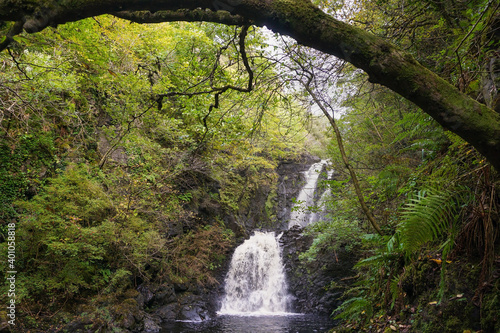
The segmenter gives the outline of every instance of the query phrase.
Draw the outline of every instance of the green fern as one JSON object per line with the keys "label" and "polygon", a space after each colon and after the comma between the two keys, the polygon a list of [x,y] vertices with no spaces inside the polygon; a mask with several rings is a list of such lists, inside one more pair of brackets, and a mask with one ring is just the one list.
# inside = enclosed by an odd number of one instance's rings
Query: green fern
{"label": "green fern", "polygon": [[451,232],[455,229],[455,225],[463,206],[470,200],[470,196],[467,191],[461,190],[457,191],[443,190],[434,190],[419,191],[416,198],[411,198],[409,203],[405,207],[402,215],[403,221],[400,225],[399,229],[401,246],[408,255],[421,248],[422,245],[428,242],[437,240],[445,233],[451,236]]}
{"label": "green fern", "polygon": [[365,320],[372,317],[373,311],[372,301],[371,301],[364,297],[353,297],[342,303],[336,310],[341,312],[335,316],[335,319],[362,320]]}
{"label": "green fern", "polygon": [[386,263],[397,259],[398,258],[398,254],[394,253],[384,252],[383,253],[377,254],[361,260],[357,263],[356,263],[354,267],[356,268],[365,267],[377,267],[381,266]]}
{"label": "green fern", "polygon": [[403,277],[403,275],[398,275],[400,276],[393,276],[390,282],[390,286],[391,302],[390,309],[393,310],[397,300],[403,292],[401,289],[400,285]]}

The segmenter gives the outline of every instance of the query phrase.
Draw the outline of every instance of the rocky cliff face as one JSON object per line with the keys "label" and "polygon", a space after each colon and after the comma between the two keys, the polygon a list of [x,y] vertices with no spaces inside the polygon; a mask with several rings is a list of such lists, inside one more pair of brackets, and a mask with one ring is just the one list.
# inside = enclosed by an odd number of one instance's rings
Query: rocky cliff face
{"label": "rocky cliff face", "polygon": [[294,296],[293,308],[293,312],[321,314],[330,315],[333,310],[341,304],[340,297],[347,286],[349,285],[350,277],[354,276],[353,266],[357,262],[358,258],[353,252],[348,252],[342,249],[335,253],[321,253],[317,259],[313,262],[301,262],[299,259],[299,254],[307,250],[312,243],[313,239],[309,236],[303,236],[301,228],[296,227],[285,231],[280,239],[283,259],[288,280],[289,293]]}
{"label": "rocky cliff face", "polygon": [[312,164],[320,161],[320,159],[311,155],[305,154],[297,160],[283,160],[275,170],[269,170],[277,180],[274,184],[261,185],[253,189],[246,194],[250,196],[248,205],[242,205],[239,211],[234,214],[225,214],[223,219],[226,226],[232,230],[238,238],[242,241],[250,236],[254,230],[286,230],[288,226],[288,222],[293,204],[292,198],[296,198],[304,183],[304,177],[303,172],[307,170]]}
{"label": "rocky cliff face", "polygon": [[276,225],[275,230],[286,230],[288,227],[288,223],[293,205],[292,199],[297,197],[304,183],[304,177],[303,172],[307,170],[312,164],[320,161],[320,159],[310,155],[306,155],[300,162],[292,161],[283,161],[278,167],[276,171],[279,177],[278,178],[276,202]]}

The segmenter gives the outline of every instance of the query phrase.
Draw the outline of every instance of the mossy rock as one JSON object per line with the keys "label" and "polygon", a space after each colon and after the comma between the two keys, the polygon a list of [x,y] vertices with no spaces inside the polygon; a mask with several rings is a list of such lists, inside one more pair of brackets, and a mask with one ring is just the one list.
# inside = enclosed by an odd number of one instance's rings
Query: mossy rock
{"label": "mossy rock", "polygon": [[136,318],[140,312],[137,301],[134,299],[130,298],[125,300],[119,304],[112,307],[111,310],[116,319],[117,324],[119,327],[123,327],[128,329],[136,327],[136,320],[142,318]]}
{"label": "mossy rock", "polygon": [[139,294],[139,292],[135,289],[127,289],[123,294],[124,298],[128,299],[129,298],[136,298]]}

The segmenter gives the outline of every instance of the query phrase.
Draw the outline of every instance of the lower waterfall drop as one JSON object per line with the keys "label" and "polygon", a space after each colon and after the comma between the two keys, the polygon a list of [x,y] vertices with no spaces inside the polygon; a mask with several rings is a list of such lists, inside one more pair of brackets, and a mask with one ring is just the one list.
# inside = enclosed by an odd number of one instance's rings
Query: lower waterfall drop
{"label": "lower waterfall drop", "polygon": [[255,234],[238,247],[233,254],[225,285],[225,294],[219,314],[226,315],[261,315],[286,314],[289,300],[284,269],[281,257],[281,253],[277,239],[273,232],[255,232]]}

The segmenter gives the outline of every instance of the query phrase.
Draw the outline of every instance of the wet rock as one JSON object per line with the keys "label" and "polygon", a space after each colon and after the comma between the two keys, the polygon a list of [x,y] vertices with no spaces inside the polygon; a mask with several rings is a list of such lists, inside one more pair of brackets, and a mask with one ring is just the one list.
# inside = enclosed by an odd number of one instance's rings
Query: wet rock
{"label": "wet rock", "polygon": [[126,313],[122,315],[122,318],[119,324],[121,325],[119,326],[127,329],[131,329],[134,328],[136,323],[136,319],[133,313]]}
{"label": "wet rock", "polygon": [[276,211],[277,227],[278,230],[286,230],[288,226],[288,222],[290,218],[291,211],[293,204],[292,198],[296,198],[304,184],[305,179],[303,172],[309,169],[312,164],[320,161],[320,158],[310,155],[305,155],[298,161],[282,161],[276,170],[278,175]]}
{"label": "wet rock", "polygon": [[159,332],[161,329],[160,325],[158,325],[153,318],[149,316],[145,316],[144,320],[143,318],[143,323],[142,327],[141,332],[148,332],[146,333],[153,332]]}
{"label": "wet rock", "polygon": [[137,320],[138,319],[140,320],[143,316],[143,311],[140,309],[136,300],[132,298],[129,298],[122,301],[121,303],[113,305],[110,309],[110,313],[113,318],[112,325],[131,330],[136,328]]}
{"label": "wet rock", "polygon": [[179,320],[183,320],[196,322],[200,322],[204,320],[209,318],[210,317],[204,315],[206,312],[202,309],[198,307],[186,306],[188,307],[183,308],[180,313],[178,317]]}
{"label": "wet rock", "polygon": [[155,316],[159,317],[162,321],[172,321],[176,319],[177,317],[178,304],[176,303],[172,303],[170,304],[164,305],[160,307],[154,312]]}
{"label": "wet rock", "polygon": [[186,283],[175,283],[173,286],[175,292],[184,292],[188,290],[189,288],[188,284]]}
{"label": "wet rock", "polygon": [[145,284],[141,284],[137,289],[138,290],[140,294],[137,299],[138,304],[140,304],[140,306],[149,305],[152,300],[153,300],[154,294],[152,290],[151,291],[151,287]]}
{"label": "wet rock", "polygon": [[[175,301],[176,299],[175,287],[173,285],[167,284],[169,285],[163,285],[159,287],[158,288],[154,295],[154,299],[153,303],[156,304],[167,304]],[[184,291],[188,289],[184,287],[181,291]]]}
{"label": "wet rock", "polygon": [[210,319],[210,316],[206,300],[201,295],[187,294],[180,298],[179,302],[180,306],[180,310],[178,315],[176,319],[190,321],[199,322]]}
{"label": "wet rock", "polygon": [[[66,325],[60,330],[61,332],[82,333],[92,333],[99,332],[97,333],[106,332],[109,327],[108,323],[101,318],[77,318]],[[119,331],[124,333],[131,332],[127,329],[123,328]]]}
{"label": "wet rock", "polygon": [[135,297],[137,303],[140,308],[144,308],[145,306],[145,300],[144,296],[140,293],[139,293],[136,298]]}
{"label": "wet rock", "polygon": [[[332,253],[324,253],[319,255],[316,261],[305,263],[299,260],[300,253],[306,251],[312,243],[312,237],[302,235],[302,228],[295,227],[284,232],[280,240],[284,265],[289,287],[289,293],[294,297],[293,310],[297,312],[306,313],[329,314],[337,307],[341,304],[340,297],[347,284],[343,279],[354,275],[353,267],[359,258],[352,252],[348,252],[342,249],[337,251],[336,255]],[[332,282],[336,287],[332,288]]]}

